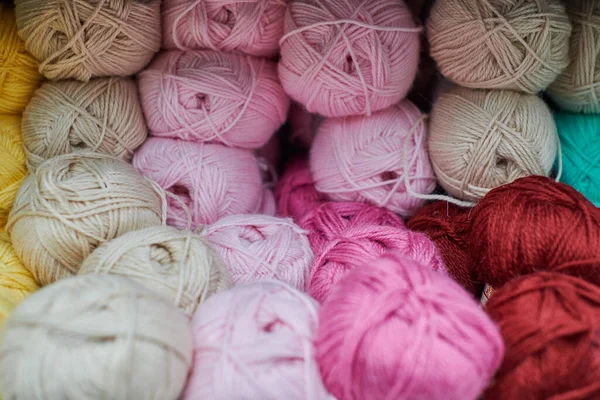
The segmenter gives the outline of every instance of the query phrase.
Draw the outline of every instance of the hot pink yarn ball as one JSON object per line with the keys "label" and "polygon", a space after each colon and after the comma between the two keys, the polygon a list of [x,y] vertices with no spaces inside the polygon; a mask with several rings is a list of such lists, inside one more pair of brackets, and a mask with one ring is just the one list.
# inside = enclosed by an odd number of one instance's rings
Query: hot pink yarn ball
{"label": "hot pink yarn ball", "polygon": [[299,221],[311,210],[322,202],[323,196],[319,193],[315,189],[311,171],[306,160],[302,159],[296,159],[285,170],[278,182],[275,189],[275,195],[277,203],[277,209],[280,216],[292,217],[295,221]]}
{"label": "hot pink yarn ball", "polygon": [[255,149],[264,145],[286,119],[289,101],[278,80],[275,63],[264,59],[207,50],[203,51],[171,51],[160,54],[147,69],[138,75],[138,81],[141,101],[151,135],[203,142],[219,142],[232,147]]}
{"label": "hot pink yarn ball", "polygon": [[502,360],[504,348],[499,330],[471,296],[449,277],[434,272],[417,261],[392,253],[351,271],[335,288],[320,309],[319,318],[321,322],[316,343],[317,358],[325,386],[339,400],[421,399],[426,400],[475,400],[488,384]]}
{"label": "hot pink yarn ball", "polygon": [[387,208],[405,217],[411,216],[425,202],[416,195],[432,193],[436,186],[436,179],[428,157],[426,131],[424,117],[413,103],[406,100],[390,108],[376,113],[370,117],[358,116],[326,120],[321,126],[313,144],[310,157],[310,164],[317,190],[325,194],[333,201],[355,201],[368,203]]}
{"label": "hot pink yarn ball", "polygon": [[289,219],[262,215],[232,215],[224,218],[206,227],[203,232],[207,240],[220,255],[228,269],[231,280],[234,284],[239,284],[268,279],[273,279],[285,282],[298,289],[303,290],[313,261],[313,254],[307,237],[307,233]]}
{"label": "hot pink yarn ball", "polygon": [[133,165],[144,175],[153,179],[170,194],[167,198],[168,202],[168,224],[181,229],[188,227],[194,229],[203,224],[212,223],[228,215],[260,212],[264,202],[265,190],[262,183],[257,161],[253,154],[245,150],[229,148],[221,145],[187,142],[181,140],[165,138],[149,138],[133,157]]}
{"label": "hot pink yarn ball", "polygon": [[416,27],[410,11],[402,0],[343,0],[331,1],[309,0],[294,0],[288,5],[284,22],[284,35],[281,41],[281,59],[279,65],[279,74],[283,87],[293,99],[306,106],[308,111],[330,117],[337,117],[363,114],[367,115],[395,104],[407,94],[415,78],[419,59],[420,33],[421,29]]}
{"label": "hot pink yarn ball", "polygon": [[198,308],[192,320],[192,336],[194,347],[193,366],[184,396],[184,400],[210,399],[215,400],[333,400],[324,388],[314,356],[313,342],[317,332],[318,305],[306,295],[281,282],[258,282],[239,286],[211,297]]}
{"label": "hot pink yarn ball", "polygon": [[277,55],[279,48],[279,41],[283,34],[283,19],[286,7],[286,0],[164,0],[162,8],[163,22],[163,46],[168,49],[190,50],[195,49],[208,49],[241,53],[265,57],[271,57]]}

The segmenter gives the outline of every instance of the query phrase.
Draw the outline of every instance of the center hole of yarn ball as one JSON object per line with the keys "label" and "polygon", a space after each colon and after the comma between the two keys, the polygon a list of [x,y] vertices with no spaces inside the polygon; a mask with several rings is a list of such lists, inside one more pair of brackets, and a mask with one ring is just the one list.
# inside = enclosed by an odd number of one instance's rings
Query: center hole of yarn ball
{"label": "center hole of yarn ball", "polygon": [[152,244],[150,247],[150,256],[151,260],[163,267],[168,266],[173,264],[174,262],[171,251],[163,244],[157,243],[159,244]]}
{"label": "center hole of yarn ball", "polygon": [[349,74],[352,74],[355,70],[355,66],[354,61],[351,55],[347,55],[346,57],[346,61],[344,67],[344,71]]}
{"label": "center hole of yarn ball", "polygon": [[251,244],[264,241],[266,237],[257,227],[252,226],[246,228],[248,229],[244,229],[240,236],[240,237],[247,245]]}
{"label": "center hole of yarn ball", "polygon": [[206,94],[197,94],[195,97],[195,108],[200,110],[204,109],[208,112],[210,112],[210,105],[208,97]]}
{"label": "center hole of yarn ball", "polygon": [[234,12],[227,7],[228,6],[224,6],[220,8],[220,9],[216,14],[214,18],[215,21],[221,24],[225,25],[229,27],[233,27],[235,24],[236,20]]}
{"label": "center hole of yarn ball", "polygon": [[[189,207],[192,202],[190,192],[188,188],[182,185],[177,185],[177,184],[170,187],[168,191],[177,196],[179,200]],[[171,200],[171,202],[174,205],[172,206],[181,207],[181,204],[177,204],[180,202]]]}
{"label": "center hole of yarn ball", "polygon": [[386,171],[380,174],[382,181],[386,182],[387,181],[393,181],[397,180],[399,176],[396,172],[392,171]]}

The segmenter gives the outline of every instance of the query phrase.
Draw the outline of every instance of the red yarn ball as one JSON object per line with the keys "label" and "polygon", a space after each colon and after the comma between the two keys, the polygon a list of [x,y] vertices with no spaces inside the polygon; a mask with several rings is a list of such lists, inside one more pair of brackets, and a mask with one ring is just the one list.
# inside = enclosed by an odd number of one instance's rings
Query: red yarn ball
{"label": "red yarn ball", "polygon": [[492,386],[486,392],[484,398],[490,400],[519,399],[524,400],[556,399],[571,400],[600,399],[600,311],[600,288],[577,278],[557,273],[539,272],[512,281],[496,291],[487,304],[487,312],[497,323],[504,338],[506,349],[505,358]]}
{"label": "red yarn ball", "polygon": [[275,192],[278,213],[282,216],[291,217],[297,222],[311,210],[317,206],[324,200],[324,196],[316,191],[313,178],[307,160],[302,159],[298,159],[293,161],[285,171],[277,184]]}

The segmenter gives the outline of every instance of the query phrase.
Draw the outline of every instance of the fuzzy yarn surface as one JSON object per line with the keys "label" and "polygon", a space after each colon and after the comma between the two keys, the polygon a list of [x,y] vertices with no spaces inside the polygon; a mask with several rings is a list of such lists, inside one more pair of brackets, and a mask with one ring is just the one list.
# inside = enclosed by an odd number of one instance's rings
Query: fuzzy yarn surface
{"label": "fuzzy yarn surface", "polygon": [[26,158],[25,150],[21,133],[21,117],[16,115],[0,115],[0,231],[4,229],[6,225],[9,213],[12,207],[18,191],[27,173]]}
{"label": "fuzzy yarn surface", "polygon": [[320,204],[324,200],[324,196],[315,190],[315,184],[309,166],[308,161],[304,159],[296,159],[290,163],[279,180],[276,186],[275,193],[277,204],[277,211],[281,216],[293,218],[297,223],[312,209]]}

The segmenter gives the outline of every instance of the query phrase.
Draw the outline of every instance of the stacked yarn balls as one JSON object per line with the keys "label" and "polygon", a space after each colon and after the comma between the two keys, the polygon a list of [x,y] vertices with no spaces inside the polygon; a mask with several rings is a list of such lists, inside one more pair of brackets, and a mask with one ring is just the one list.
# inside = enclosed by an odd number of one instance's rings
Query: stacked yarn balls
{"label": "stacked yarn balls", "polygon": [[0,393],[5,399],[274,400],[361,400],[592,399],[599,398],[600,244],[600,4],[594,0],[503,1],[499,0],[190,0],[72,1],[14,0],[14,6],[0,5],[0,329]]}

